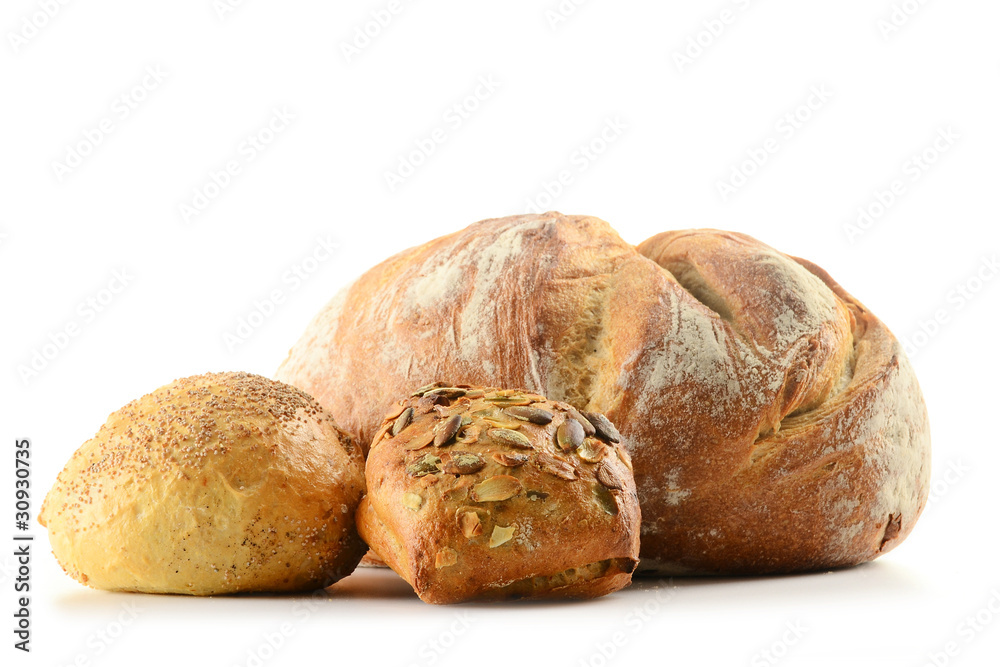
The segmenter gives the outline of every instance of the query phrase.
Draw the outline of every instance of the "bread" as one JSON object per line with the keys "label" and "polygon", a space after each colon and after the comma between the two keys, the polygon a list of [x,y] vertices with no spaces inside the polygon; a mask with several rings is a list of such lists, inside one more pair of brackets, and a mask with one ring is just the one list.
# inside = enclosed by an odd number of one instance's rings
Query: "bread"
{"label": "bread", "polygon": [[373,441],[365,469],[369,491],[358,512],[358,528],[368,545],[391,567],[409,582],[422,600],[432,603],[452,603],[480,599],[595,597],[626,587],[638,562],[640,513],[628,455],[616,442],[621,436],[602,415],[583,416],[567,404],[548,402],[541,396],[522,391],[450,386],[438,383],[423,388],[390,409]]}
{"label": "bread", "polygon": [[317,315],[279,369],[276,376],[313,394],[347,428],[371,439],[395,395],[439,378],[472,385],[525,387],[583,410],[604,412],[617,424],[633,460],[643,519],[640,571],[662,574],[761,574],[848,566],[873,559],[898,545],[911,532],[928,494],[930,447],[928,420],[918,383],[901,347],[883,323],[814,264],[781,253],[745,235],[711,229],[662,233],[635,247],[623,241],[608,224],[596,218],[549,213],[484,221],[390,257],[344,289]]}
{"label": "bread", "polygon": [[83,584],[106,590],[203,595],[258,591],[305,591],[323,587],[351,573],[366,550],[356,531],[354,516],[364,490],[362,450],[313,399],[294,387],[246,373],[220,373],[179,379],[121,408],[71,457],[44,501],[38,520],[48,531],[53,553],[65,571]]}

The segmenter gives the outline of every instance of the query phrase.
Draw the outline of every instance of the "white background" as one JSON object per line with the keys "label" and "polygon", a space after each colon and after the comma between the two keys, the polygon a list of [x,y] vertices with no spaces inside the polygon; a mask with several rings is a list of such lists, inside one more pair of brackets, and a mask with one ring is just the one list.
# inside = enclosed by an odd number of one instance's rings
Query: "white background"
{"label": "white background", "polygon": [[[530,206],[602,216],[633,244],[661,230],[701,226],[738,230],[821,265],[909,342],[933,421],[934,499],[910,538],[886,558],[851,571],[748,580],[676,580],[657,594],[654,581],[589,603],[427,606],[390,572],[361,571],[312,602],[307,598],[186,598],[118,595],[84,589],[60,572],[37,525],[32,577],[33,653],[12,650],[13,548],[1,547],[4,665],[254,664],[253,651],[267,664],[506,665],[900,664],[993,665],[1000,648],[1000,574],[996,568],[997,366],[997,205],[999,4],[988,1],[902,3],[894,18],[893,1],[582,2],[554,20],[556,2],[403,1],[387,26],[349,58],[344,49],[388,2],[245,2],[220,16],[219,3],[55,2],[51,19],[32,0],[4,0],[0,20],[0,297],[3,301],[1,431],[6,444],[0,534],[9,545],[13,511],[11,451],[15,437],[31,437],[35,508],[69,455],[119,406],[173,379],[205,371],[244,370],[270,375],[316,311],[347,281],[390,254],[484,218],[523,212]],[[390,188],[385,177],[432,135],[444,139],[402,183]],[[268,125],[276,108],[295,117],[252,157],[246,141]],[[241,168],[224,189],[209,185],[231,159]],[[194,216],[181,213],[206,187],[214,197]],[[733,183],[734,169],[752,173],[724,198],[718,184]],[[856,227],[859,206],[876,212],[867,228]],[[257,323],[233,344],[242,318]],[[318,239],[340,244],[330,258]],[[281,304],[261,304],[278,290]]]}

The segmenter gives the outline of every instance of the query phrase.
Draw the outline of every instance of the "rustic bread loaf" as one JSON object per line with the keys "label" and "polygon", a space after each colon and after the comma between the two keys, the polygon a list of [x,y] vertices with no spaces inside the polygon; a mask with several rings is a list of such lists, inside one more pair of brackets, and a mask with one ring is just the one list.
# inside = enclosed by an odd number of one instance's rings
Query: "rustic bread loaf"
{"label": "rustic bread loaf", "polygon": [[413,587],[422,600],[433,603],[451,603],[471,600],[569,597],[588,598],[607,594],[628,585],[638,561],[640,513],[628,456],[613,425],[602,415],[584,416],[567,404],[548,401],[540,395],[514,390],[449,386],[438,382],[399,402],[388,412],[371,445],[366,467],[368,493],[358,511],[358,529],[369,546]]}
{"label": "rustic bread loaf", "polygon": [[928,496],[930,431],[919,386],[901,347],[885,326],[817,266],[781,253],[743,234],[709,230],[667,232],[636,247],[623,242],[607,223],[594,218],[550,213],[484,221],[389,258],[340,292],[316,317],[279,369],[278,377],[311,393],[364,442],[374,435],[394,396],[439,377],[472,385],[524,387],[581,409],[606,413],[617,425],[632,456],[643,517],[641,570],[666,574],[693,573],[739,574],[785,572],[851,565],[872,559],[898,545],[912,529]]}
{"label": "rustic bread loaf", "polygon": [[299,389],[244,372],[199,375],[175,381],[115,411],[95,436],[75,452],[46,497],[38,519],[47,529],[54,554],[68,575],[91,587],[110,590],[201,595],[257,591],[303,591],[323,587],[351,573],[366,550],[356,531],[354,515],[364,491],[363,452],[322,407]]}

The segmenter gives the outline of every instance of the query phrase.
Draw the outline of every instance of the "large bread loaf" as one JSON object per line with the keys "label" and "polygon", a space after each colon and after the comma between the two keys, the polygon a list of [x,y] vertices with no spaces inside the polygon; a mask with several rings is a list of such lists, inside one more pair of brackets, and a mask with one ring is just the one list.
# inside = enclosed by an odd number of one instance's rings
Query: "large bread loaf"
{"label": "large bread loaf", "polygon": [[318,314],[276,375],[315,396],[343,427],[369,442],[395,398],[438,379],[474,385],[521,387],[586,410],[605,413],[617,425],[632,456],[642,513],[641,571],[669,574],[786,572],[850,565],[870,560],[898,545],[912,529],[927,497],[930,459],[928,420],[918,383],[900,345],[885,326],[817,266],[781,253],[743,234],[708,230],[666,232],[632,247],[600,219],[551,213],[484,221],[389,258],[343,290]]}

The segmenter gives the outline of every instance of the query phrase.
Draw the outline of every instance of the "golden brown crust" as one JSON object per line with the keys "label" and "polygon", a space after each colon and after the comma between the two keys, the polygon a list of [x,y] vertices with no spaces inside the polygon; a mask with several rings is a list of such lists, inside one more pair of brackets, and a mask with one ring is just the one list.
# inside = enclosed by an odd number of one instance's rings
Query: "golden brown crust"
{"label": "golden brown crust", "polygon": [[256,591],[302,591],[326,586],[352,572],[365,551],[356,530],[353,517],[364,491],[363,454],[350,435],[339,429],[328,412],[299,389],[245,372],[191,376],[168,384],[114,412],[99,432],[73,455],[44,501],[38,520],[47,527],[54,555],[68,574],[91,587],[111,590],[202,595]]}
{"label": "golden brown crust", "polygon": [[[744,235],[704,230],[661,234],[640,245],[638,251],[672,272],[691,292],[723,313],[712,320],[718,336],[730,350],[727,375],[739,381],[739,389],[714,403],[725,410],[724,449],[684,428],[706,425],[703,407],[659,425],[690,445],[679,455],[671,447],[657,450],[665,469],[679,471],[671,480],[678,505],[642,537],[650,558],[643,567],[668,573],[778,572],[846,566],[870,560],[896,546],[910,532],[926,500],[929,471],[929,426],[919,387],[901,349],[887,328],[813,264],[787,257]],[[685,393],[670,385],[647,406],[658,413],[685,399]],[[640,424],[629,435],[643,441],[656,436]],[[711,458],[711,470],[691,462]],[[899,524],[904,529],[887,534],[889,524]]]}
{"label": "golden brown crust", "polygon": [[745,235],[708,229],[662,233],[633,248],[596,218],[548,213],[484,221],[399,254],[369,271],[321,311],[278,371],[279,377],[314,394],[341,422],[367,440],[375,433],[392,396],[440,377],[475,385],[522,386],[586,410],[602,411],[616,423],[634,460],[636,484],[643,507],[642,570],[661,573],[766,573],[844,566],[870,560],[899,544],[911,530],[927,498],[929,475],[929,425],[918,383],[899,345],[885,326],[819,268],[781,253]]}
{"label": "golden brown crust", "polygon": [[547,401],[541,396],[514,390],[441,386],[427,387],[389,409],[370,450],[366,470],[369,491],[358,512],[358,530],[375,553],[413,586],[425,602],[450,603],[470,600],[559,597],[597,597],[627,586],[638,560],[640,515],[634,482],[621,447],[606,438],[586,436],[567,405]]}

